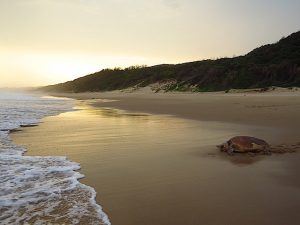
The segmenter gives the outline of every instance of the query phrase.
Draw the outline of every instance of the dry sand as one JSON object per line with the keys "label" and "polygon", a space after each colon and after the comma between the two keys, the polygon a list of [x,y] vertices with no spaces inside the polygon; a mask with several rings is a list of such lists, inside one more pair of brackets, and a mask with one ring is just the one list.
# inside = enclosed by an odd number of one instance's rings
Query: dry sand
{"label": "dry sand", "polygon": [[[283,225],[299,225],[300,191],[299,173],[300,169],[300,153],[266,156],[229,156],[219,153],[214,146],[234,135],[253,135],[264,139],[273,144],[285,143],[290,144],[299,142],[300,110],[300,94],[292,92],[255,94],[223,94],[219,93],[203,94],[161,94],[112,92],[114,93],[92,93],[65,95],[63,96],[86,100],[76,102],[81,111],[70,112],[44,119],[40,127],[24,128],[24,131],[12,134],[14,141],[27,147],[29,155],[65,155],[72,160],[81,163],[82,173],[86,175],[82,182],[94,187],[98,193],[97,201],[108,215],[113,225],[175,225],[179,224],[192,225],[196,224],[215,225]],[[142,114],[137,112],[174,115],[179,117]],[[111,109],[112,108],[130,110],[130,112]],[[119,101],[100,101],[96,98]]]}

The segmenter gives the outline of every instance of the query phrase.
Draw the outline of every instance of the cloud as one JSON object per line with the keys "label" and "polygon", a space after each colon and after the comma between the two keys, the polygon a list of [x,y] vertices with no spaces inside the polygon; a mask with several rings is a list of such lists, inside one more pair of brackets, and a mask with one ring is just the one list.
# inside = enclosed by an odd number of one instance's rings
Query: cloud
{"label": "cloud", "polygon": [[162,0],[165,6],[166,5],[167,7],[174,8],[178,8],[179,6],[179,0]]}

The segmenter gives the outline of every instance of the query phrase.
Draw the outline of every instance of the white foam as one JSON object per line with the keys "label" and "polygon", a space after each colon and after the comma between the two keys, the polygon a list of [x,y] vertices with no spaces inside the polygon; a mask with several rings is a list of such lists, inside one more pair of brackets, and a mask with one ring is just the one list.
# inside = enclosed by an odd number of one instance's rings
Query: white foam
{"label": "white foam", "polygon": [[9,137],[9,130],[18,128],[22,125],[35,124],[42,118],[49,115],[55,115],[72,109],[72,100],[66,100],[43,98],[32,96],[6,93],[0,95],[0,138],[0,224],[85,224],[110,224],[109,219],[102,209],[95,201],[96,193],[94,189],[81,183],[77,180],[84,176],[75,170],[81,169],[79,164],[68,160],[64,157],[35,157],[23,156],[25,149],[12,143]]}

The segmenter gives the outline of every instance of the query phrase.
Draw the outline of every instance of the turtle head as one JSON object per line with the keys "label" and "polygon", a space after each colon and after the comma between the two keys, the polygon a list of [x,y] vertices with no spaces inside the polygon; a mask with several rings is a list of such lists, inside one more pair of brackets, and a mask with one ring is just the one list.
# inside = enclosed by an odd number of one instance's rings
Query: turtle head
{"label": "turtle head", "polygon": [[229,146],[227,142],[224,143],[220,145],[217,145],[217,146],[220,150],[221,151],[227,152],[229,148]]}

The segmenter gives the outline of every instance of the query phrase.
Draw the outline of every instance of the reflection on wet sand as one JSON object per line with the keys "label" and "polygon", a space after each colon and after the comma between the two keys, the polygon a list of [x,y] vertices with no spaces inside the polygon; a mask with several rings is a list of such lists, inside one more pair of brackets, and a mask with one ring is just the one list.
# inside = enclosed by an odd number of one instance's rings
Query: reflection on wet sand
{"label": "reflection on wet sand", "polygon": [[[123,110],[106,107],[96,108],[98,107],[93,107],[85,101],[77,101],[79,102],[77,105],[74,109],[84,111],[84,113],[92,115],[98,115],[104,117],[145,117],[150,115],[152,114],[142,113],[138,113],[130,112]],[[79,116],[83,116],[82,114]],[[99,102],[99,100],[96,101]]]}

